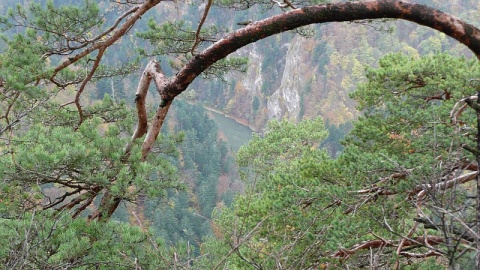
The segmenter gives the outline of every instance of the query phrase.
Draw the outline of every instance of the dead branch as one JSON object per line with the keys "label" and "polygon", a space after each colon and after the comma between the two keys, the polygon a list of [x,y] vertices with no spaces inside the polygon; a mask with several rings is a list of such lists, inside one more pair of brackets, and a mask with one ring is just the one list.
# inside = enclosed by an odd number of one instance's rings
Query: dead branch
{"label": "dead branch", "polygon": [[66,192],[60,197],[58,197],[52,202],[47,205],[45,205],[42,207],[44,210],[55,206],[63,202],[68,197],[78,193],[82,191],[82,189],[81,188],[77,188],[77,189],[71,192]]}
{"label": "dead branch", "polygon": [[191,49],[191,54],[194,55],[195,55],[195,51],[200,42],[200,33],[204,23],[207,17],[211,6],[213,2],[213,0],[208,0],[202,17],[195,33],[195,41]]}
{"label": "dead branch", "polygon": [[[400,242],[396,250],[396,254],[401,256],[401,252],[404,247],[405,243],[410,239],[415,232],[419,223],[415,222],[411,229],[409,231],[406,237],[403,237],[403,238]],[[400,263],[398,259],[398,257],[395,263],[395,269],[399,269]]]}
{"label": "dead branch", "polygon": [[[432,229],[438,231],[448,229],[442,224],[437,224],[435,223],[431,220],[423,215],[423,217],[414,218],[414,220],[420,223],[422,223],[425,229]],[[457,227],[450,227],[452,228],[448,228],[450,232],[456,235],[460,238],[473,243],[475,240],[475,238],[468,234],[466,234],[467,230],[463,231]],[[461,225],[469,227],[465,224],[466,225]]]}
{"label": "dead branch", "polygon": [[144,140],[142,147],[142,159],[145,160],[150,152],[151,149],[157,138],[162,126],[173,100],[167,100],[163,107],[159,107],[157,110],[156,114],[153,119],[150,130],[148,132]]}
{"label": "dead branch", "polygon": [[95,198],[95,196],[90,196],[84,203],[77,208],[72,216],[72,218],[74,218],[78,217],[78,215],[82,213],[88,206],[92,204]]}
{"label": "dead branch", "polygon": [[[454,107],[453,108],[450,113],[450,117],[452,124],[456,125],[458,123],[458,119],[461,115],[465,109],[469,105],[466,103],[466,99],[475,100],[479,99],[478,98],[476,94],[475,96],[472,96],[462,99],[455,103]],[[462,104],[460,108],[458,109],[457,109],[460,105],[461,104]]]}
{"label": "dead branch", "polygon": [[271,0],[271,2],[272,2],[279,6],[282,10],[288,7],[293,8],[291,9],[296,9],[296,8],[290,1],[286,0],[282,0],[282,2],[281,2],[278,0]]}
{"label": "dead branch", "polygon": [[[330,256],[337,258],[347,258],[352,255],[361,250],[374,249],[385,247],[398,247],[398,241],[392,240],[387,241],[383,240],[369,240],[355,245],[349,249],[341,249]],[[425,243],[427,241],[432,245],[436,245],[440,244],[444,242],[444,238],[437,236],[422,236],[412,239],[407,239],[403,240],[403,247],[409,247]]]}
{"label": "dead branch", "polygon": [[84,90],[87,84],[92,78],[98,67],[105,51],[107,47],[101,47],[99,50],[93,65],[90,71],[83,81],[82,82],[78,90],[77,91],[74,102],[77,108],[79,115],[79,122],[76,128],[80,127],[84,120],[84,116],[82,108],[80,102],[80,97]]}
{"label": "dead branch", "polygon": [[478,172],[475,171],[464,174],[463,174],[450,180],[434,184],[425,184],[421,185],[418,187],[413,191],[411,192],[419,193],[415,191],[420,191],[417,189],[425,190],[436,189],[441,190],[445,190],[454,187],[455,185],[462,184],[475,179],[475,178]]}
{"label": "dead branch", "polygon": [[125,148],[125,153],[128,154],[131,150],[132,145],[135,140],[142,137],[146,133],[148,128],[148,124],[146,108],[146,98],[151,79],[151,70],[156,62],[152,61],[147,64],[144,70],[141,77],[136,91],[135,100],[136,107],[137,111],[138,123],[136,129],[133,134],[130,141]]}
{"label": "dead branch", "polygon": [[[168,81],[160,67],[159,62],[155,61],[150,61],[147,65],[143,73],[137,88],[135,100],[137,111],[138,122],[137,127],[130,141],[125,148],[125,154],[128,155],[131,150],[132,145],[135,140],[142,137],[147,133],[148,127],[148,122],[146,108],[146,98],[149,86],[152,79],[153,79],[162,101],[166,100],[164,92],[164,89],[167,82]],[[157,113],[160,117],[164,119],[169,109],[164,107],[159,107],[158,111],[163,111],[163,113]],[[151,127],[152,129],[161,128],[161,124],[163,124],[163,119],[158,127],[159,122]],[[149,145],[150,148],[153,145]]]}
{"label": "dead branch", "polygon": [[442,256],[444,255],[436,251],[432,250],[429,251],[425,253],[417,253],[405,252],[401,252],[400,255],[401,255],[408,258],[425,258],[435,256]]}

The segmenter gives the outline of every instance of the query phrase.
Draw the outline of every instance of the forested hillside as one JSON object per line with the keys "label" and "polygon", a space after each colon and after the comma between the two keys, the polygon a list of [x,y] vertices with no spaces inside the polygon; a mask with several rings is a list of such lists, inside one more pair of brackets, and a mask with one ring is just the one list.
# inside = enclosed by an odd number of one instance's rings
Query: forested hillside
{"label": "forested hillside", "polygon": [[[227,77],[228,85],[218,80],[198,80],[191,86],[190,93],[194,98],[217,108],[260,131],[265,127],[266,120],[286,118],[294,121],[319,115],[337,125],[352,120],[359,115],[354,103],[347,95],[356,88],[357,83],[365,81],[364,69],[368,67],[376,66],[379,58],[388,53],[399,52],[414,56],[447,51],[453,55],[473,57],[467,48],[443,34],[427,28],[403,21],[391,20],[387,22],[377,22],[359,21],[352,23],[334,23],[309,27],[299,32],[304,34],[285,33],[254,43],[242,49],[238,54],[248,58],[248,69],[245,75],[236,73]],[[246,11],[236,12],[213,7],[207,22],[231,29],[237,29],[241,27],[239,23],[258,20],[275,13],[259,6]],[[428,5],[453,14],[473,24],[478,24],[478,2],[473,0],[469,1],[426,1],[420,0],[414,2]],[[186,14],[196,14],[190,5],[180,10]]]}
{"label": "forested hillside", "polygon": [[[479,104],[480,54],[479,5],[475,0],[439,1],[416,1],[426,6],[391,0],[354,2],[342,1],[288,1],[214,0],[181,2],[153,0],[143,1],[1,0],[0,9],[1,46],[0,55],[0,264],[7,269],[437,269],[474,269],[480,267],[480,184],[477,174],[480,161],[480,109]],[[240,148],[231,129],[206,111],[218,111],[257,131],[249,143]]]}

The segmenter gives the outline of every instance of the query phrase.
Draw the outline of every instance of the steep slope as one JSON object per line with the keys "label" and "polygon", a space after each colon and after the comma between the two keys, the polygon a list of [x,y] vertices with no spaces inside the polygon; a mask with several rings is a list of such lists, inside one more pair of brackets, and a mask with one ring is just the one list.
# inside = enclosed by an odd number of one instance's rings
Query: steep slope
{"label": "steep slope", "polygon": [[[197,81],[193,86],[199,100],[245,122],[257,130],[261,130],[269,119],[287,118],[296,122],[305,117],[310,118],[319,114],[332,123],[338,124],[350,121],[358,115],[353,101],[348,98],[348,94],[355,89],[356,84],[364,80],[363,74],[365,67],[376,65],[378,59],[387,53],[402,52],[414,57],[426,54],[447,51],[453,54],[470,56],[467,50],[451,39],[428,28],[402,21],[337,23],[314,26],[315,34],[309,38],[293,33],[288,33],[268,38],[241,50],[238,54],[249,58],[248,70],[245,74],[235,73],[227,78],[227,84],[216,81]],[[478,11],[478,3],[474,1],[464,1],[446,2],[424,0],[419,2],[448,11],[470,21],[474,24],[478,21],[475,16]],[[260,16],[254,10],[241,16],[237,14],[225,21],[225,13],[221,15],[222,23],[238,29],[236,23],[246,18],[256,18]],[[211,20],[219,22],[216,17],[212,16]]]}

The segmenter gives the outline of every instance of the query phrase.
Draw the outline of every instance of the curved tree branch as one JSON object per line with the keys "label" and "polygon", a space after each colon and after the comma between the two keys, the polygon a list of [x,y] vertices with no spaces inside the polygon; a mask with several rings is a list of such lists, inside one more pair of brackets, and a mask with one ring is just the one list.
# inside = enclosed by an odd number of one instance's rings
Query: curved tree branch
{"label": "curved tree branch", "polygon": [[[396,18],[407,20],[435,29],[452,37],[468,47],[480,58],[480,30],[454,16],[423,5],[407,3],[393,0],[379,0],[366,2],[350,2],[311,6],[297,9],[249,24],[245,27],[236,31],[215,43],[201,53],[194,56],[176,76],[169,80],[163,80],[161,90],[161,100],[170,102],[187,88],[199,75],[216,62],[226,57],[237,50],[247,45],[273,35],[311,24],[315,24],[331,22],[342,22],[369,19]],[[169,106],[163,107],[158,108],[155,118],[160,127],[163,122],[159,117],[165,117]],[[148,140],[150,145],[154,142],[158,133],[152,132]],[[148,154],[150,147],[145,145],[142,149],[144,157]]]}
{"label": "curved tree branch", "polygon": [[194,79],[214,63],[245,46],[272,35],[288,31],[305,25],[332,22],[342,22],[369,19],[396,18],[406,20],[435,29],[448,35],[468,47],[480,59],[480,30],[472,25],[462,21],[454,16],[423,5],[407,3],[402,1],[381,0],[365,2],[351,2],[321,5],[311,6],[297,9],[256,22],[250,24],[243,28],[236,31],[217,42],[195,57],[178,73],[167,87],[166,91],[171,99],[185,90]]}
{"label": "curved tree branch", "polygon": [[[150,133],[145,140],[142,150],[144,158],[147,154],[157,135],[172,100],[186,89],[195,78],[216,62],[226,57],[240,48],[272,35],[288,31],[305,25],[330,22],[342,22],[368,19],[397,18],[406,20],[435,29],[452,37],[468,47],[480,58],[480,30],[454,16],[426,6],[391,0],[380,0],[365,2],[351,2],[310,6],[284,13],[256,22],[249,24],[245,27],[236,31],[217,42],[190,60],[180,72],[170,80],[163,78],[161,87],[157,86],[160,92],[163,106],[160,106],[154,119],[159,126],[157,131]],[[147,1],[147,3],[154,2],[158,4],[159,0],[154,1]],[[141,8],[136,13],[141,12]]]}
{"label": "curved tree branch", "polygon": [[146,133],[148,128],[148,124],[146,106],[146,98],[151,79],[151,71],[156,63],[155,61],[151,61],[145,68],[144,72],[143,72],[139,82],[135,96],[135,100],[137,112],[138,122],[136,129],[130,141],[125,148],[125,154],[127,155],[130,153],[133,142],[137,139],[142,137]]}
{"label": "curved tree branch", "polygon": [[[134,9],[135,11],[125,22],[125,23],[120,26],[117,31],[113,32],[110,37],[103,41],[96,43],[77,54],[69,58],[63,62],[55,68],[53,74],[49,80],[54,81],[54,78],[58,72],[69,66],[98,49],[105,48],[105,49],[113,44],[126,34],[141,17],[149,10],[155,6],[163,0],[148,0],[138,8]],[[113,30],[112,29],[108,29],[109,33]],[[131,13],[128,11],[127,15]]]}
{"label": "curved tree branch", "polygon": [[84,90],[88,82],[90,82],[94,74],[99,66],[101,60],[106,49],[106,47],[101,47],[99,50],[93,65],[91,69],[85,78],[82,82],[78,90],[77,91],[74,102],[77,108],[79,115],[79,122],[77,128],[82,124],[84,120],[84,116],[82,108],[80,102],[80,97]]}

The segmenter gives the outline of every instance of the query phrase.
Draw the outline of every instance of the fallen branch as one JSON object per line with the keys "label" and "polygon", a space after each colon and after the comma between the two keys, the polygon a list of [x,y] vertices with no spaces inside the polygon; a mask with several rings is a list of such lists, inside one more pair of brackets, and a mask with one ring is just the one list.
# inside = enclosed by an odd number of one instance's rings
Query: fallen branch
{"label": "fallen branch", "polygon": [[401,252],[400,255],[401,255],[408,258],[425,258],[435,256],[442,256],[444,255],[436,251],[431,250],[425,253],[419,253]]}
{"label": "fallen branch", "polygon": [[[361,250],[375,249],[385,247],[399,247],[399,241],[391,240],[387,241],[385,240],[372,240],[366,241],[355,245],[349,249],[341,249],[330,256],[337,258],[347,258],[352,255]],[[444,238],[437,236],[422,236],[412,239],[405,239],[400,241],[403,241],[402,247],[404,248],[417,245],[424,245],[427,241],[431,246],[440,244],[444,242]],[[401,251],[399,255],[404,256]]]}

